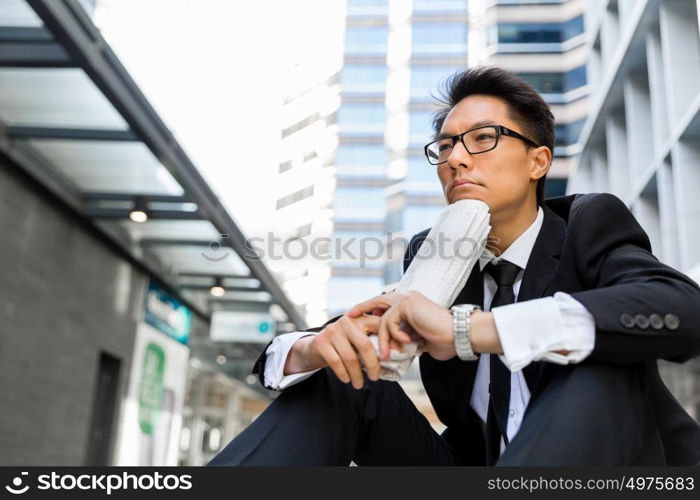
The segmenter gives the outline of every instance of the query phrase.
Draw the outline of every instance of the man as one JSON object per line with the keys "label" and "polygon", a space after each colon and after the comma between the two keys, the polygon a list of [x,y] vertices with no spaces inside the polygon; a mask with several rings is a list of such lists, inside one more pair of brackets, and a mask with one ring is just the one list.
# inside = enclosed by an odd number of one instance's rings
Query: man
{"label": "man", "polygon": [[[436,139],[425,147],[429,163],[435,165],[448,204],[461,199],[480,199],[488,205],[495,258],[484,253],[455,302],[454,311],[440,306],[418,293],[388,293],[369,299],[318,328],[279,336],[265,348],[254,369],[266,387],[283,391],[265,412],[212,460],[209,465],[347,465],[351,460],[360,465],[687,465],[700,463],[700,427],[673,398],[658,376],[657,359],[683,362],[700,353],[700,288],[686,276],[660,263],[652,254],[648,238],[621,201],[609,194],[572,195],[544,201],[544,180],[552,160],[554,121],[549,107],[533,89],[513,75],[498,68],[476,68],[456,74],[447,83],[445,98],[434,122]],[[420,357],[421,378],[446,432],[439,436],[396,383],[378,379],[380,360],[367,336],[378,333],[381,359],[387,359],[389,347],[421,338],[425,351]],[[414,236],[404,259],[405,271],[426,236],[428,229]],[[456,321],[457,316],[470,319],[468,329]]]}

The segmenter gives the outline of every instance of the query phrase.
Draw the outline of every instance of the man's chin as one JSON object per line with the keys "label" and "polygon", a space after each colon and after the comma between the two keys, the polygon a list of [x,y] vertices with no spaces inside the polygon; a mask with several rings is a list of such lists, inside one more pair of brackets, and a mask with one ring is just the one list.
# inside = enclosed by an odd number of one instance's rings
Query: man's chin
{"label": "man's chin", "polygon": [[476,200],[485,201],[479,194],[471,193],[460,193],[455,196],[453,196],[450,202],[450,204],[452,204],[456,202],[456,201],[469,199]]}

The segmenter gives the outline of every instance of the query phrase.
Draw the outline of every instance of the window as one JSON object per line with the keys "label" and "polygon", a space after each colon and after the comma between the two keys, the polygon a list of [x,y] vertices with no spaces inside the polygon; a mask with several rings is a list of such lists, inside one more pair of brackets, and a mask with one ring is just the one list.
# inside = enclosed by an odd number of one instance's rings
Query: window
{"label": "window", "polygon": [[378,165],[385,166],[387,155],[384,145],[379,144],[375,145],[363,145],[343,144],[336,150],[336,165]]}
{"label": "window", "polygon": [[575,89],[583,86],[587,84],[587,80],[586,65],[581,66],[571,70],[565,74],[565,86],[567,91]]}
{"label": "window", "polygon": [[460,11],[467,11],[467,0],[414,0],[413,9],[414,13],[441,13],[445,12],[456,13]]}
{"label": "window", "polygon": [[320,119],[320,116],[318,112],[316,112],[286,128],[282,132],[282,137],[284,138],[312,124]]}
{"label": "window", "polygon": [[384,266],[384,260],[387,238],[385,234],[381,232],[371,231],[362,232],[358,231],[337,231],[333,233],[333,241],[332,246],[329,251],[332,252],[334,266],[358,269],[365,268],[380,268]]}
{"label": "window", "polygon": [[312,196],[314,192],[314,185],[309,186],[277,200],[276,207],[278,209],[280,209],[297,202]]}
{"label": "window", "polygon": [[499,23],[497,28],[498,32],[498,43],[560,43],[583,33],[583,16],[581,15],[563,23]]}
{"label": "window", "polygon": [[335,192],[333,203],[336,220],[383,221],[386,210],[386,200],[384,188],[362,187],[338,187]]}
{"label": "window", "polygon": [[404,207],[403,216],[403,227],[406,237],[410,239],[411,236],[432,226],[436,221],[439,215],[444,208],[443,206],[409,206]]}
{"label": "window", "polygon": [[412,45],[414,53],[443,53],[462,52],[466,51],[467,38],[468,34],[467,25],[460,23],[420,23],[413,25],[412,34]]}
{"label": "window", "polygon": [[432,122],[433,111],[410,111],[410,144],[414,146],[422,146],[430,142],[433,135]]}
{"label": "window", "polygon": [[411,94],[415,97],[430,98],[431,93],[435,94],[439,86],[439,84],[443,82],[451,75],[462,68],[451,66],[413,66],[411,70]]}
{"label": "window", "polygon": [[581,119],[567,124],[557,124],[555,127],[555,146],[566,146],[574,144],[577,142],[585,121],[585,119]]}
{"label": "window", "polygon": [[439,187],[440,183],[437,171],[436,166],[430,165],[425,157],[417,158],[419,157],[412,157],[408,159],[408,171],[405,179],[410,182],[418,182],[435,183],[435,185]]}
{"label": "window", "polygon": [[344,66],[340,74],[340,81],[342,92],[357,92],[382,93],[385,91],[387,75],[388,71],[386,65],[372,65],[368,64],[362,65],[349,64]]}
{"label": "window", "polygon": [[382,104],[349,104],[341,107],[338,113],[338,122],[340,125],[345,124],[384,124],[386,116],[385,106]]}
{"label": "window", "polygon": [[361,55],[384,54],[386,51],[388,32],[387,26],[354,26],[346,28],[345,39],[345,48],[346,54],[353,55]]}
{"label": "window", "polygon": [[517,73],[517,75],[541,93],[564,93],[581,87],[586,84],[586,67],[583,65],[564,73],[557,72],[547,73]]}
{"label": "window", "polygon": [[347,0],[347,7],[372,7],[376,6],[378,7],[387,6],[389,0]]}
{"label": "window", "polygon": [[336,189],[334,197],[334,207],[339,208],[350,208],[354,207],[358,208],[367,209],[384,210],[386,205],[386,200],[384,188],[358,187],[341,187]]}
{"label": "window", "polygon": [[341,133],[345,134],[364,135],[381,134],[384,130],[386,115],[385,107],[383,103],[371,104],[353,104],[343,105],[338,112],[338,117],[337,122],[340,128]]}

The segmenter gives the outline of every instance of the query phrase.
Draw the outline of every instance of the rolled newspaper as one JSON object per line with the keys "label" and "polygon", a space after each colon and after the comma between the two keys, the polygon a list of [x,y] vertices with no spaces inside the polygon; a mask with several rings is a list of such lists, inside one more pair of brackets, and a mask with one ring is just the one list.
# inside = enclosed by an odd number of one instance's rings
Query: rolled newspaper
{"label": "rolled newspaper", "polygon": [[[464,199],[449,205],[441,212],[396,288],[395,292],[404,293],[410,290],[415,290],[444,307],[450,307],[465,284],[472,270],[484,250],[490,229],[490,216],[488,206],[480,200]],[[404,352],[390,350],[390,360],[380,362],[382,368],[380,378],[397,382],[405,374],[416,355],[421,352],[421,345],[414,342],[403,346]],[[374,335],[369,338],[378,349],[378,337]]]}

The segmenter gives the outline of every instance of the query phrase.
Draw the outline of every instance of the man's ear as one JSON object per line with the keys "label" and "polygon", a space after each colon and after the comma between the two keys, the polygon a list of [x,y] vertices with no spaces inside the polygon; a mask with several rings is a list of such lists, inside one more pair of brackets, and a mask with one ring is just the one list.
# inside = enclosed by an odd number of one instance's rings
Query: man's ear
{"label": "man's ear", "polygon": [[537,180],[546,175],[551,165],[552,159],[552,151],[546,146],[542,146],[535,148],[531,151],[531,157],[532,161],[530,169],[530,175],[532,180]]}

